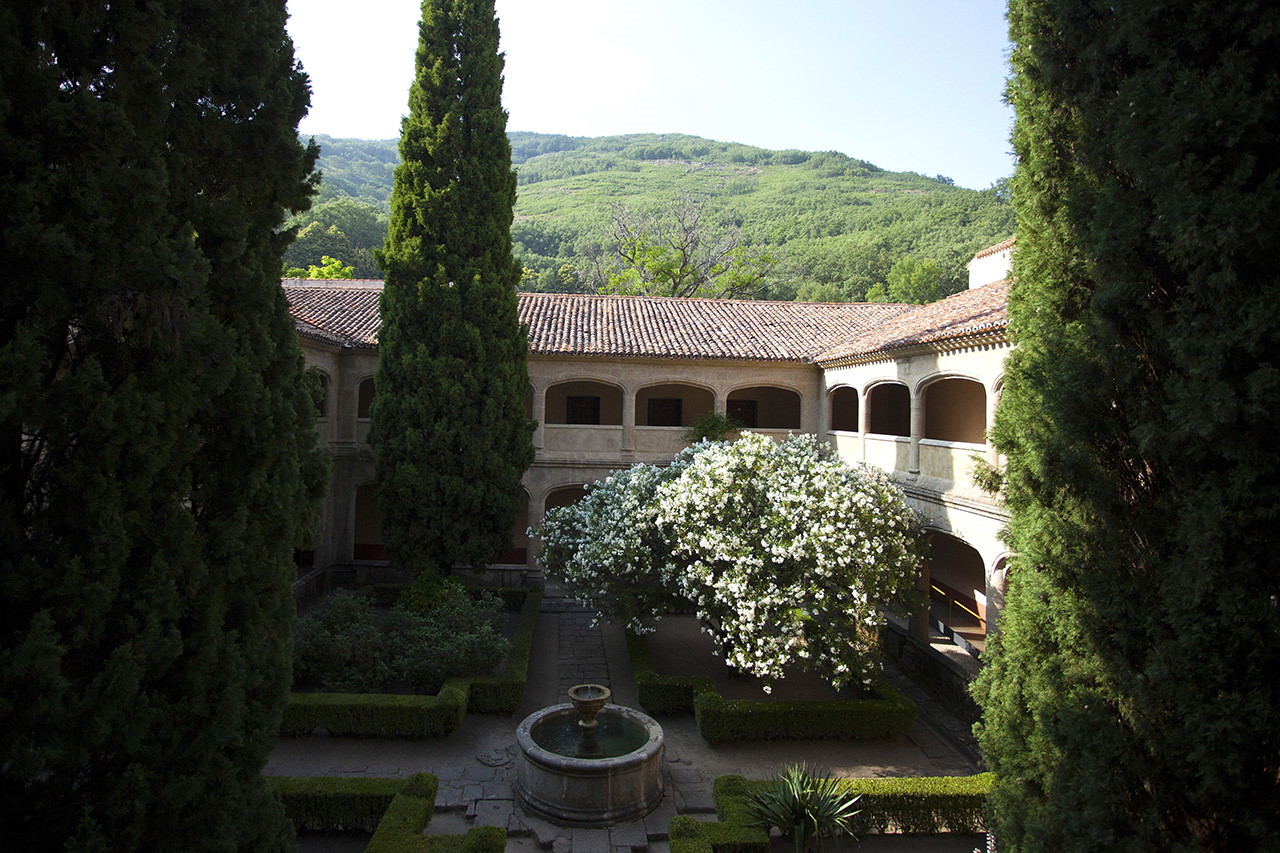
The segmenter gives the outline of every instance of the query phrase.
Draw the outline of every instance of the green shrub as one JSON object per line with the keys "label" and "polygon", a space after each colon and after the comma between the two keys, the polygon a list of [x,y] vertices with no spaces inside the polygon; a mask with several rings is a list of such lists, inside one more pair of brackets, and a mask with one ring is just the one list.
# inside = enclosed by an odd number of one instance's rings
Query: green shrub
{"label": "green shrub", "polygon": [[976,833],[986,830],[986,802],[994,777],[990,772],[966,777],[911,777],[847,779],[841,781],[848,792],[862,795],[863,812],[855,820],[855,832],[864,833],[893,831],[907,833],[930,834],[943,832]]}
{"label": "green shrub", "polygon": [[467,707],[470,683],[463,678],[448,679],[438,695],[434,695],[293,693],[284,710],[281,731],[282,736],[302,736],[322,728],[336,736],[392,737],[426,738],[447,736],[458,728]]}
{"label": "green shrub", "polygon": [[792,838],[797,853],[803,853],[810,838],[818,839],[819,848],[823,837],[838,837],[853,834],[852,822],[859,810],[855,807],[860,797],[842,788],[839,780],[812,775],[804,764],[790,766],[770,782],[760,787],[747,801],[747,808],[752,818],[751,825],[768,831],[777,827],[785,837]]}
{"label": "green shrub", "polygon": [[[436,584],[434,595],[416,595],[413,587],[406,593],[407,604],[380,613],[368,596],[339,592],[318,603],[299,623],[295,652],[295,678],[297,682],[318,684],[325,691],[349,693],[386,692],[402,687],[422,694],[436,693],[447,677],[491,673],[510,646],[501,633],[503,619],[498,598],[488,594],[472,596],[461,584],[450,579]],[[428,609],[419,609],[427,601],[433,602]]]}
{"label": "green shrub", "polygon": [[532,588],[525,590],[503,590],[502,599],[509,603],[520,602],[520,617],[507,659],[505,670],[500,676],[480,676],[472,679],[468,710],[477,713],[497,713],[510,714],[518,708],[523,698],[527,682],[528,667],[543,594],[541,589]]}
{"label": "green shrub", "polygon": [[373,831],[394,798],[405,785],[402,779],[329,777],[267,777],[268,781],[280,794],[287,816],[297,829],[318,832]]}
{"label": "green shrub", "polygon": [[495,827],[473,827],[464,835],[442,836],[425,836],[421,833],[427,826],[433,814],[438,782],[437,777],[419,772],[409,778],[387,808],[367,848],[365,853],[448,853],[455,850],[464,853],[501,853],[506,847],[506,830]]}
{"label": "green shrub", "polygon": [[844,700],[765,701],[723,699],[708,678],[663,676],[655,671],[645,637],[628,632],[627,640],[640,702],[649,712],[655,714],[693,712],[701,735],[710,743],[760,739],[871,739],[905,734],[914,722],[916,710],[914,705],[880,678],[873,680],[871,690],[875,698]]}
{"label": "green shrub", "polygon": [[340,590],[318,602],[299,621],[294,648],[294,682],[318,684],[323,689],[336,692],[364,692],[378,689],[388,681],[389,673],[382,650],[383,640],[381,632],[374,621],[374,610],[371,601],[365,596]]}
{"label": "green shrub", "polygon": [[[857,778],[836,780],[842,792],[850,796],[859,796],[860,811],[849,823],[855,834],[894,832],[914,834],[935,834],[944,832],[973,833],[986,831],[986,802],[994,777],[989,773],[960,777],[917,777]],[[719,776],[713,783],[718,817],[723,824],[731,826],[748,826],[754,821],[749,804],[751,798],[771,783],[763,781],[747,780],[740,776]]]}
{"label": "green shrub", "polygon": [[449,678],[436,696],[421,695],[293,693],[284,711],[281,732],[282,736],[303,736],[323,728],[333,735],[422,738],[447,736],[457,729],[466,711],[478,713],[511,713],[520,705],[526,686],[529,659],[543,592],[537,589],[511,591],[505,598],[523,602],[515,639],[503,675]]}

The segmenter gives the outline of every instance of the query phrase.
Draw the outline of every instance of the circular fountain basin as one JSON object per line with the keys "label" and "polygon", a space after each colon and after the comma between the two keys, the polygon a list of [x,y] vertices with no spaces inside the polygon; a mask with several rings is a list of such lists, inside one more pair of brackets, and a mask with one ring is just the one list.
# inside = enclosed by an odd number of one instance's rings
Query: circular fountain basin
{"label": "circular fountain basin", "polygon": [[664,794],[660,771],[664,738],[659,723],[637,710],[608,704],[597,714],[598,727],[584,731],[578,724],[579,716],[572,704],[566,703],[545,708],[530,715],[517,727],[516,739],[523,758],[517,770],[516,791],[525,807],[556,822],[580,825],[609,825],[639,818],[656,808]]}

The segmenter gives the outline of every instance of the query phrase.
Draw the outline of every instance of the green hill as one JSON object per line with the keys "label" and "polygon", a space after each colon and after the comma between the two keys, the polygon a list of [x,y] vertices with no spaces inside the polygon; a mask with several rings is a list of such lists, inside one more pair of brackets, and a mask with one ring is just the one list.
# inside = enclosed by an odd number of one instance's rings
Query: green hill
{"label": "green hill", "polygon": [[[892,172],[836,152],[776,151],[682,135],[643,134],[595,138],[526,133],[510,133],[520,189],[513,232],[518,255],[527,271],[525,287],[544,290],[590,290],[590,269],[610,253],[611,213],[620,202],[634,213],[661,211],[679,194],[705,200],[704,226],[715,232],[738,231],[744,243],[779,260],[763,296],[782,299],[858,300],[874,285],[882,288],[909,269],[934,268],[944,293],[964,287],[964,266],[974,251],[1007,238],[1015,231],[1012,208],[996,189],[977,191],[952,186],[945,178]],[[396,158],[396,142],[321,138],[323,183],[318,204],[297,223],[319,222],[309,236],[328,234],[334,205],[350,221],[356,200],[372,220],[387,209]]]}

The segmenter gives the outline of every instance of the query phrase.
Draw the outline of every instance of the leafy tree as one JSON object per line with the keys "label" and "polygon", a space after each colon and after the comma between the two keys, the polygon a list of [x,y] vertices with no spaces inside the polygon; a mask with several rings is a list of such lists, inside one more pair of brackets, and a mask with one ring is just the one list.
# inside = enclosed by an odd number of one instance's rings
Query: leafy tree
{"label": "leafy tree", "polygon": [[381,260],[387,277],[381,303],[382,325],[371,434],[384,513],[384,537],[392,565],[412,573],[446,571],[458,563],[480,567],[502,551],[522,499],[521,477],[532,459],[532,425],[525,413],[527,340],[517,318],[516,289],[522,271],[513,259],[510,235],[515,188],[500,98],[503,60],[498,51],[499,33],[492,0],[427,0],[423,3],[416,77],[410,92],[410,115],[404,120],[388,241]]}
{"label": "leafy tree", "polygon": [[725,297],[747,297],[757,295],[764,286],[764,281],[777,263],[774,257],[744,244],[739,229],[716,229],[705,220],[707,198],[684,194],[676,197],[665,212],[641,216],[634,213],[621,203],[613,205],[612,219],[614,263],[599,288],[601,292],[633,295]]}
{"label": "leafy tree", "polygon": [[1021,0],[1012,4],[1014,140],[1019,162],[1012,191],[1023,228],[1015,255],[1010,324],[1018,344],[1008,363],[994,441],[1008,457],[1009,542],[1017,552],[1005,609],[977,693],[984,710],[980,741],[997,781],[991,799],[1002,850],[1255,850],[1280,848],[1280,646],[1280,569],[1274,533],[1280,486],[1276,399],[1280,396],[1280,327],[1273,309],[1280,291],[1274,268],[1280,222],[1280,10],[1257,2],[1106,4]]}
{"label": "leafy tree", "polygon": [[21,273],[0,292],[0,755],[0,823],[12,849],[291,849],[292,829],[259,775],[274,741],[288,687],[294,547],[302,543],[323,484],[323,465],[314,445],[314,406],[277,276],[285,237],[277,232],[283,212],[306,206],[314,153],[299,146],[295,126],[307,107],[307,79],[295,65],[282,2],[259,0],[160,0],[146,5],[85,2],[10,4],[0,17],[0,246]]}
{"label": "leafy tree", "polygon": [[324,255],[321,266],[311,265],[305,270],[298,268],[292,268],[285,271],[286,277],[325,280],[350,279],[354,272],[354,268],[343,264],[341,260]]}
{"label": "leafy tree", "polygon": [[878,668],[878,631],[885,609],[907,613],[916,602],[921,553],[917,531],[919,520],[884,473],[866,466],[848,467],[811,435],[796,436],[779,443],[754,432],[734,442],[703,442],[687,450],[667,467],[639,465],[615,473],[576,504],[551,510],[537,534],[544,540],[543,565],[562,578],[574,597],[638,630],[650,630],[649,620],[667,611],[674,600],[688,599],[730,666],[762,678],[777,679],[788,665],[799,664],[822,675],[838,687],[850,682],[866,684]]}
{"label": "leafy tree", "polygon": [[907,257],[896,262],[888,272],[886,284],[877,283],[867,290],[865,300],[869,302],[880,302],[922,304],[936,301],[957,290],[953,282],[944,281],[942,270],[932,260]]}
{"label": "leafy tree", "polygon": [[288,224],[299,229],[297,239],[285,252],[285,266],[293,269],[323,264],[323,256],[342,258],[351,262],[352,270],[348,277],[373,278],[382,277],[373,255],[374,250],[383,246],[387,233],[387,217],[377,206],[345,196],[341,196],[323,201],[304,213],[294,216]]}

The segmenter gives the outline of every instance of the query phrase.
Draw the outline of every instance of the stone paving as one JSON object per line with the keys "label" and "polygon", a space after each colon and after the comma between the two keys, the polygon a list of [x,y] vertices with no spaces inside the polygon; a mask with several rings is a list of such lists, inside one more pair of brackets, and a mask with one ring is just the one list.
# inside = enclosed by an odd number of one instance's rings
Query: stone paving
{"label": "stone paving", "polygon": [[523,812],[513,791],[517,753],[513,729],[528,712],[564,701],[566,688],[579,683],[602,683],[612,688],[616,704],[638,706],[623,634],[617,627],[593,625],[593,615],[551,589],[539,620],[525,701],[514,718],[468,715],[460,729],[447,739],[420,741],[314,737],[281,740],[264,770],[269,775],[405,776],[421,770],[435,774],[440,780],[436,815],[427,829],[427,834],[457,834],[472,825],[495,825],[508,830],[508,850],[537,849],[580,853],[667,850],[667,821],[678,813],[714,820],[713,778],[729,772],[765,779],[789,763],[803,761],[841,774],[867,776],[964,774],[977,770],[973,756],[949,731],[965,728],[911,681],[894,674],[894,685],[922,705],[921,719],[905,739],[867,742],[755,742],[712,747],[702,740],[690,715],[659,718],[667,738],[663,774],[667,795],[656,810],[642,819],[605,829],[562,827]]}

